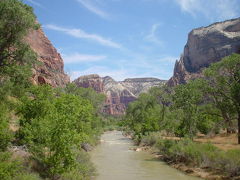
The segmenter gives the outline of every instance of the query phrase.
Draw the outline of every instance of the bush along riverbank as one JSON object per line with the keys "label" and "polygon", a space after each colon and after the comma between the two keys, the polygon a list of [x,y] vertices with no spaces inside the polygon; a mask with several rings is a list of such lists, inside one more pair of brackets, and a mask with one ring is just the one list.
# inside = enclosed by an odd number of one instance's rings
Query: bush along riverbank
{"label": "bush along riverbank", "polygon": [[232,179],[236,180],[240,179],[240,150],[236,149],[224,151],[216,147],[210,143],[201,143],[192,141],[191,139],[185,138],[181,139],[177,138],[165,139],[160,133],[156,132],[142,137],[140,141],[135,139],[135,142],[140,146],[135,151],[146,150],[150,151],[155,154],[157,158],[164,161],[173,167],[185,172],[190,175],[197,176],[206,179]]}

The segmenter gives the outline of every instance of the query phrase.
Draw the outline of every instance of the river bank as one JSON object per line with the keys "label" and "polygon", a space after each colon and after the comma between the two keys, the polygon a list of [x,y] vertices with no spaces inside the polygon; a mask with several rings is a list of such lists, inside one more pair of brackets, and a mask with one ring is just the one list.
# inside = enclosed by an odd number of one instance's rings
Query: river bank
{"label": "river bank", "polygon": [[155,134],[155,136],[152,135],[147,137],[144,137],[139,144],[134,150],[139,152],[143,151],[150,152],[160,161],[164,161],[170,166],[179,170],[189,175],[202,178],[211,180],[215,179],[220,180],[240,180],[239,171],[240,166],[239,155],[239,150],[235,149],[233,150],[223,151],[209,143],[198,143],[190,141],[182,140],[181,141],[174,139],[164,139]]}
{"label": "river bank", "polygon": [[217,171],[213,171],[206,167],[207,168],[194,167],[187,165],[183,163],[178,163],[174,162],[169,159],[166,159],[164,155],[160,154],[159,153],[156,149],[150,146],[144,146],[142,147],[140,146],[132,150],[139,152],[143,151],[148,152],[155,156],[159,161],[162,161],[166,163],[173,168],[174,168],[190,176],[202,178],[208,180],[240,180],[239,176],[234,178],[221,175],[219,175]]}

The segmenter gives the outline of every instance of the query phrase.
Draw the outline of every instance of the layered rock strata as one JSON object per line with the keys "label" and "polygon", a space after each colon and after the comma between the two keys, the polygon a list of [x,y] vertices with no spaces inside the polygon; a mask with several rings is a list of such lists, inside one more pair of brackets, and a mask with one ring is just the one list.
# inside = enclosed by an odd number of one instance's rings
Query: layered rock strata
{"label": "layered rock strata", "polygon": [[185,44],[184,52],[179,61],[176,61],[173,77],[168,81],[169,86],[174,86],[180,84],[185,83],[192,79],[194,79],[201,76],[202,70],[207,67],[212,63],[220,61],[224,57],[232,54],[233,53],[240,53],[240,18],[236,18],[238,19],[234,19],[222,22],[215,23],[209,26],[205,27],[198,28],[191,31],[188,36],[188,40],[186,46]]}
{"label": "layered rock strata", "polygon": [[26,38],[26,41],[30,46],[37,54],[38,56],[38,60],[40,63],[36,65],[33,69],[33,75],[32,80],[34,84],[48,84],[52,86],[53,87],[63,87],[68,83],[70,82],[70,78],[64,73],[64,64],[63,60],[61,56],[53,46],[51,42],[49,40],[45,35],[42,29],[40,28],[39,30],[35,30],[30,32]]}

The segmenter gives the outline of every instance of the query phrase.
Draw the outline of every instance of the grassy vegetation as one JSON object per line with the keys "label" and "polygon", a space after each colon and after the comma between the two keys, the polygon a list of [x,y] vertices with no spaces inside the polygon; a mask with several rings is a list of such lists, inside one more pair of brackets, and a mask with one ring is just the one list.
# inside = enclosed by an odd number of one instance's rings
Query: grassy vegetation
{"label": "grassy vegetation", "polygon": [[240,150],[230,150],[226,152],[221,150],[220,150],[211,144],[203,144],[194,142],[190,140],[172,141],[174,140],[162,140],[157,142],[156,146],[163,155],[168,162],[173,162],[177,163],[181,162],[194,167],[198,167],[209,168],[223,174],[231,177],[240,175],[240,158],[239,156]]}
{"label": "grassy vegetation", "polygon": [[160,133],[151,133],[148,135],[143,137],[140,144],[143,145],[153,146],[159,154],[161,154],[163,160],[171,164],[175,164],[182,163],[188,166],[193,167],[199,167],[214,171],[219,174],[230,177],[240,176],[240,150],[229,150],[225,151],[221,150],[213,145],[209,143],[202,143],[194,142],[190,139],[185,138],[180,140],[164,139]]}

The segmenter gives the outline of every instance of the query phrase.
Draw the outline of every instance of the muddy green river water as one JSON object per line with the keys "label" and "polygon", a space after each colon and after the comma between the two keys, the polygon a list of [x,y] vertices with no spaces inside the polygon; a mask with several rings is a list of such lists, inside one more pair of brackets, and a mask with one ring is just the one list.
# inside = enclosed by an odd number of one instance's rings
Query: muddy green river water
{"label": "muddy green river water", "polygon": [[150,153],[146,152],[137,152],[130,149],[134,146],[132,141],[128,138],[123,136],[121,132],[117,131],[106,132],[106,133],[102,135],[101,142],[91,154],[91,158],[97,169],[98,176],[95,177],[95,180],[200,180],[200,178],[192,177],[185,174],[154,158]]}

